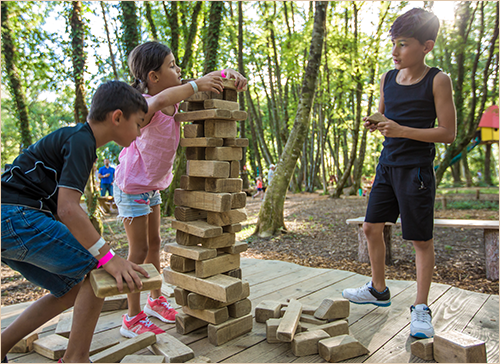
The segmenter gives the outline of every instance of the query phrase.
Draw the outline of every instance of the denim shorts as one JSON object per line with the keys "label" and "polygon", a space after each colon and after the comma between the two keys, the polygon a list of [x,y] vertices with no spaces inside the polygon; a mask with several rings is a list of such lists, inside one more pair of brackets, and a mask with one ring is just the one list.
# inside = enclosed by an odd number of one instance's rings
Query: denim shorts
{"label": "denim shorts", "polygon": [[13,205],[1,205],[1,261],[20,273],[29,281],[48,290],[56,297],[60,297],[66,294],[76,285],[81,282],[90,271],[95,268],[98,262],[87,249],[83,247],[64,224],[55,220],[51,214],[28,207]]}
{"label": "denim shorts", "polygon": [[122,191],[115,182],[114,189],[115,194],[114,201],[118,208],[119,218],[124,219],[128,218],[129,219],[141,216],[147,215],[152,212],[151,207],[161,204],[162,201],[160,192],[158,190],[154,190],[139,194],[129,194]]}

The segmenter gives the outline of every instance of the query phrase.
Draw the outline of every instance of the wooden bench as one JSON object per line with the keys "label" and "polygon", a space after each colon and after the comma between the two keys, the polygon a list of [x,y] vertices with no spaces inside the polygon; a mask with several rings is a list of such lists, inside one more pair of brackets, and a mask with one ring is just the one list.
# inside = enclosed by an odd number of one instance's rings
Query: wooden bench
{"label": "wooden bench", "polygon": [[[483,229],[484,233],[483,238],[485,250],[486,270],[486,278],[492,280],[499,280],[499,220],[471,220],[449,219],[434,219],[434,227],[447,227],[458,228]],[[364,217],[357,217],[359,218],[345,220],[347,224],[358,225],[358,261],[370,263],[369,257],[367,243],[363,228]],[[395,224],[387,222],[384,228],[384,238],[386,245],[386,262],[391,262],[391,240],[392,226],[401,224],[399,217]]]}

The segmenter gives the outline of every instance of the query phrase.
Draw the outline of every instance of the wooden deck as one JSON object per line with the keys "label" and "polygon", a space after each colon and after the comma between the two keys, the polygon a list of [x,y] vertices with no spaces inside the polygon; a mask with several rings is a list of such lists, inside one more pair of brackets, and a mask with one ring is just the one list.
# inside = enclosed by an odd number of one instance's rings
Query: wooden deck
{"label": "wooden deck", "polygon": [[[361,286],[367,282],[367,277],[351,272],[335,270],[304,267],[287,262],[250,259],[242,259],[243,279],[249,281],[251,288],[250,298],[254,307],[263,300],[283,300],[294,297],[304,304],[319,306],[324,298],[340,298],[342,289]],[[370,354],[346,361],[347,362],[368,362],[383,363],[426,362],[411,355],[410,346],[414,339],[409,336],[410,308],[416,293],[416,283],[405,281],[388,281],[392,296],[392,305],[384,309],[371,305],[358,305],[352,304],[349,319],[350,333],[370,350]],[[488,362],[499,363],[499,296],[467,291],[441,284],[432,284],[429,300],[433,315],[433,321],[436,332],[451,330],[457,330],[469,334],[486,342]],[[291,362],[301,363],[310,362],[326,362],[317,355],[296,358],[291,352],[290,343],[268,344],[265,338],[265,324],[254,322],[253,331],[222,345],[217,347],[209,343],[204,328],[184,336],[176,333],[175,324],[165,324],[152,317],[156,324],[173,335],[192,348],[196,356],[207,356],[214,362],[240,363]],[[123,311],[103,312],[98,322],[96,332],[108,331],[109,335],[118,335]],[[1,307],[2,329],[15,319],[30,303]],[[47,363],[52,361],[33,352],[25,354],[8,354],[9,362],[27,363],[32,362]],[[54,333],[59,316],[44,326],[39,335],[44,336]],[[153,355],[147,348],[138,353],[145,355]],[[175,301],[173,297],[168,299],[175,307]]]}

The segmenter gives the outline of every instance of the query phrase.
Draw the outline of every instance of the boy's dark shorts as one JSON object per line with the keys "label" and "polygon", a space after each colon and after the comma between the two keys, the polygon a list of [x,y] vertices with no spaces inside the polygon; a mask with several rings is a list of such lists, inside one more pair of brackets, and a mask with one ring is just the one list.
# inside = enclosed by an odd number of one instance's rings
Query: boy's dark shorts
{"label": "boy's dark shorts", "polygon": [[427,241],[433,238],[434,210],[435,195],[436,191],[435,184],[435,175],[433,166],[404,168],[400,167],[389,167],[379,164],[376,171],[376,175],[369,198],[365,222],[374,223],[390,222],[395,223],[400,214],[401,220],[403,239],[417,241]]}

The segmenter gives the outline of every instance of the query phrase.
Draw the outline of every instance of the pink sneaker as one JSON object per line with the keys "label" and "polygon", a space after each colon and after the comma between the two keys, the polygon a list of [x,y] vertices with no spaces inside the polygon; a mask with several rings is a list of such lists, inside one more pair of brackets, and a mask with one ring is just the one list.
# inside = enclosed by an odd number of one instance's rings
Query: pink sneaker
{"label": "pink sneaker", "polygon": [[123,321],[120,330],[121,335],[129,338],[133,338],[145,332],[152,332],[156,334],[164,333],[164,331],[158,327],[152,322],[149,319],[142,310],[137,316],[130,320],[126,320],[126,315],[123,315]]}
{"label": "pink sneaker", "polygon": [[161,296],[156,299],[152,299],[148,293],[147,303],[144,308],[144,312],[147,314],[155,317],[166,323],[175,323],[175,315],[178,313],[169,304],[164,296]]}

